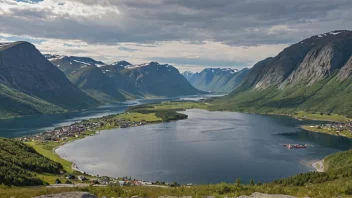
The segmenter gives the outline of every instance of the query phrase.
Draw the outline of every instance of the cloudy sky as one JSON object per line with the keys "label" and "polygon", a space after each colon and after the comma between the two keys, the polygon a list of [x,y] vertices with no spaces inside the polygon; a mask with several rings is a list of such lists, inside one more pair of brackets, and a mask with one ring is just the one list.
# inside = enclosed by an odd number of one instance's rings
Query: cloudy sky
{"label": "cloudy sky", "polygon": [[352,29],[352,0],[198,0],[30,0],[0,0],[0,42],[7,41],[25,40],[34,43],[42,52],[63,55],[88,56],[110,63],[120,60],[125,60],[136,64],[153,61],[172,64],[182,71],[188,70],[197,71],[205,67],[229,67],[238,68],[249,67],[258,61],[270,56],[274,56],[287,46],[310,36],[335,30]]}

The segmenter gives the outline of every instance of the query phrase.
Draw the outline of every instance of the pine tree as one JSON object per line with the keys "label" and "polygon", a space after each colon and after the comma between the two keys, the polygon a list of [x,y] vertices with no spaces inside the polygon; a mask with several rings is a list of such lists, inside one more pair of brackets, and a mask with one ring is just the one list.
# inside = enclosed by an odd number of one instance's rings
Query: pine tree
{"label": "pine tree", "polygon": [[239,178],[237,178],[235,182],[236,186],[240,186],[241,184],[241,179]]}
{"label": "pine tree", "polygon": [[255,184],[253,179],[251,179],[250,182],[250,186],[254,186]]}

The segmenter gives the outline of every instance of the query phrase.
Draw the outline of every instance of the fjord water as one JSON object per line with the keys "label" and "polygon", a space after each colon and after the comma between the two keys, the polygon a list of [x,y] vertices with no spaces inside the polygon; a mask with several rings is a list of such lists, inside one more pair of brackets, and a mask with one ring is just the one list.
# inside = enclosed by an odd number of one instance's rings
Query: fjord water
{"label": "fjord water", "polygon": [[[312,121],[299,121],[285,116],[268,116],[229,112],[210,112],[203,110],[186,110],[185,114],[189,115],[189,119],[173,122],[150,125],[139,127],[102,131],[100,135],[88,137],[63,146],[56,150],[60,156],[76,163],[80,169],[94,175],[105,175],[117,177],[128,176],[144,180],[202,184],[203,183],[234,182],[239,176],[246,184],[251,179],[264,182],[273,180],[312,170],[308,165],[309,161],[321,159],[327,155],[338,151],[352,148],[352,141],[342,137],[337,137],[324,134],[305,131],[298,127],[303,124],[312,123]],[[297,143],[312,145],[305,149],[295,149],[289,150],[281,144]]]}
{"label": "fjord water", "polygon": [[0,120],[0,137],[12,138],[19,137],[39,133],[52,128],[69,125],[73,123],[81,121],[85,119],[95,118],[104,116],[123,112],[130,106],[141,104],[152,103],[164,101],[191,100],[197,100],[211,97],[220,96],[218,95],[194,95],[192,96],[187,96],[173,97],[154,99],[143,99],[124,102],[114,104],[104,105],[97,107],[75,112],[71,112],[58,114],[50,114],[30,116],[11,119]]}

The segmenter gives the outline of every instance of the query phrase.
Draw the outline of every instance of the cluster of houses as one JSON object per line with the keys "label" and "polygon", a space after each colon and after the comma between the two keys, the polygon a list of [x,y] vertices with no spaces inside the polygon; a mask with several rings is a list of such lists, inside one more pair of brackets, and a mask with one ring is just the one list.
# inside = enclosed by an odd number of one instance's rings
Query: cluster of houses
{"label": "cluster of houses", "polygon": [[98,119],[92,119],[87,121],[83,121],[79,123],[75,123],[68,126],[58,127],[54,129],[43,132],[38,134],[26,136],[25,137],[17,138],[17,140],[26,142],[29,141],[46,142],[53,141],[58,142],[67,140],[67,138],[72,137],[79,137],[83,135],[87,135],[86,132],[89,131],[96,131],[105,127],[120,128],[127,128],[129,127],[145,125],[147,122],[144,120],[140,122],[134,122],[129,120],[123,119],[113,119],[105,120],[102,118]]}
{"label": "cluster of houses", "polygon": [[[78,176],[72,175],[74,174],[70,174],[65,177],[66,180],[67,178],[66,184],[72,184],[77,181],[80,182],[90,183],[92,185],[110,185],[117,184],[121,186],[141,186],[156,185],[171,186],[175,185],[174,183],[160,182],[159,181],[155,182],[146,181],[133,179],[127,177],[119,178],[113,178],[105,176],[101,177],[97,177],[92,179],[90,179],[82,175]],[[57,183],[61,183],[62,182],[58,179],[57,178]]]}
{"label": "cluster of houses", "polygon": [[[42,143],[46,143],[51,141],[58,142],[66,141],[71,137],[80,137],[85,136],[89,134],[94,135],[92,132],[96,131],[97,134],[99,134],[99,130],[103,130],[105,128],[125,128],[146,125],[147,121],[143,120],[139,122],[136,122],[125,119],[118,119],[113,116],[108,116],[101,118],[95,118],[77,123],[72,124],[68,126],[64,126],[60,127],[37,134],[25,136],[26,137],[17,138],[17,140],[26,142],[31,141]],[[83,175],[76,176],[71,174],[65,176],[66,184],[71,184],[77,182],[89,183],[93,185],[104,185],[117,184],[121,186],[140,186],[155,185],[174,186],[178,186],[178,183],[156,182],[152,182],[133,179],[127,177],[119,178],[103,177],[99,177],[89,178]],[[84,174],[84,172],[80,171],[77,166],[73,164],[72,168],[78,173]],[[61,180],[59,178],[55,181],[57,184],[61,184]]]}
{"label": "cluster of houses", "polygon": [[323,129],[332,130],[336,132],[337,133],[339,133],[343,131],[348,131],[352,133],[352,122],[348,122],[346,123],[335,123],[323,124],[317,125],[313,126],[315,125],[309,126],[312,128]]}

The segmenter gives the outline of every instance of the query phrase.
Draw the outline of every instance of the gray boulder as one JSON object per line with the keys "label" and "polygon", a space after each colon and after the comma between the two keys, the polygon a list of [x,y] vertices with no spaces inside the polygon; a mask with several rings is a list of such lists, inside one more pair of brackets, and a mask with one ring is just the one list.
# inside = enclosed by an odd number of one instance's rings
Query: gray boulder
{"label": "gray boulder", "polygon": [[237,198],[297,198],[294,196],[285,195],[277,194],[267,194],[255,192],[256,193],[254,193],[249,196],[241,196]]}
{"label": "gray boulder", "polygon": [[47,195],[43,195],[35,198],[96,198],[98,197],[94,195],[86,192],[67,192],[63,193]]}

